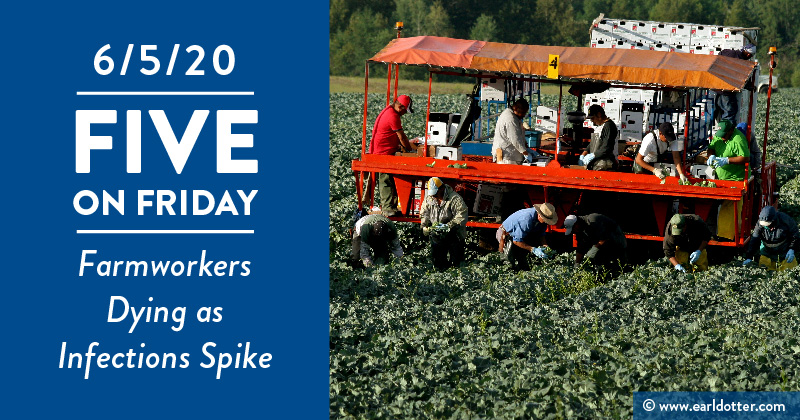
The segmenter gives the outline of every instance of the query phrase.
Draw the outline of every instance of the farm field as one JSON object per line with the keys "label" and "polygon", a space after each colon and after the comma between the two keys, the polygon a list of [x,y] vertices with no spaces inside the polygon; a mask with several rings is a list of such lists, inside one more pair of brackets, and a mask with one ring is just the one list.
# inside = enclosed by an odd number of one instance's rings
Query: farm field
{"label": "farm field", "polygon": [[[437,273],[430,262],[427,241],[417,224],[397,224],[406,256],[385,266],[357,271],[346,265],[351,243],[347,233],[356,204],[354,179],[349,163],[360,155],[364,94],[340,93],[330,97],[330,418],[480,419],[543,418],[631,418],[633,391],[800,391],[800,268],[776,274],[741,265],[741,257],[692,276],[675,272],[664,258],[653,260],[602,285],[590,273],[573,269],[574,252],[537,264],[531,272],[514,273],[503,264],[498,252],[485,255],[469,247],[465,266]],[[800,89],[783,89],[773,95],[767,158],[786,165],[800,165],[800,115],[796,111]],[[794,168],[780,167],[779,176],[781,210],[800,219],[800,178]],[[411,95],[419,112],[402,117],[409,138],[423,135],[425,95]],[[463,95],[434,95],[431,111],[461,110]],[[370,124],[385,103],[384,95],[370,96]],[[766,97],[762,95],[754,135],[762,138]],[[556,105],[558,96],[543,96],[544,105]]]}

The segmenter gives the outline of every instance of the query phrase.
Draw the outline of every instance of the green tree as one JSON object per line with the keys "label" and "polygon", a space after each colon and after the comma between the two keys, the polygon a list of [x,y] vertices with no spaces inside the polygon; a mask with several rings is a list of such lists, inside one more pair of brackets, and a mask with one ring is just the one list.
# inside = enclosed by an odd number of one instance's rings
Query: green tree
{"label": "green tree", "polygon": [[345,75],[356,76],[364,74],[364,62],[376,53],[388,43],[395,35],[387,20],[384,16],[369,9],[360,9],[351,15],[347,26],[332,37],[330,43],[330,73],[336,75]]}
{"label": "green tree", "polygon": [[482,13],[477,19],[471,29],[469,38],[474,40],[489,41],[495,41],[497,36],[497,23],[493,17]]}
{"label": "green tree", "polygon": [[429,6],[427,16],[424,17],[422,21],[422,29],[425,35],[448,37],[452,37],[454,34],[454,29],[447,12],[440,1],[436,0],[433,4]]}

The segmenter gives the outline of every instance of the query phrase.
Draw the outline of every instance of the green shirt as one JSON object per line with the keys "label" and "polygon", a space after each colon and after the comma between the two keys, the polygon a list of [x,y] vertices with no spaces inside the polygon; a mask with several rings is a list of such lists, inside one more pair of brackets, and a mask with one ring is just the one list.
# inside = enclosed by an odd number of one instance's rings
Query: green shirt
{"label": "green shirt", "polygon": [[[719,157],[750,157],[750,152],[748,143],[744,134],[736,128],[731,139],[726,142],[723,138],[714,137],[709,145],[709,154],[713,154]],[[732,164],[728,164],[717,168],[716,173],[719,180],[745,180],[745,165],[741,164]]]}

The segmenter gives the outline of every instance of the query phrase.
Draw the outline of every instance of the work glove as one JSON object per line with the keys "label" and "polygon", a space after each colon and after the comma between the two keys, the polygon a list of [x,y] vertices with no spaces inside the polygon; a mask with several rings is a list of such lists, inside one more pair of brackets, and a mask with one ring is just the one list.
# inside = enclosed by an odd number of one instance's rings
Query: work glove
{"label": "work glove", "polygon": [[700,258],[701,252],[700,250],[697,250],[690,254],[689,263],[691,264],[695,264],[698,260]]}
{"label": "work glove", "polygon": [[750,264],[753,260],[751,259],[745,259],[742,264],[742,266],[746,266]]}
{"label": "work glove", "polygon": [[374,264],[372,259],[370,258],[363,258],[362,261],[364,265],[364,266],[368,268],[373,266]]}
{"label": "work glove", "polygon": [[688,177],[687,177],[683,174],[679,174],[680,178],[680,180],[684,183],[689,182]]}
{"label": "work glove", "polygon": [[544,247],[537,247],[531,249],[531,253],[535,256],[542,259],[548,259],[549,257],[545,251],[544,252]]}
{"label": "work glove", "polygon": [[686,273],[686,269],[680,264],[676,264],[674,267],[675,270],[682,273]]}
{"label": "work glove", "polygon": [[793,249],[790,249],[787,253],[785,257],[785,261],[788,263],[792,263],[794,261],[795,257],[795,253]]}
{"label": "work glove", "polygon": [[529,151],[525,156],[525,161],[528,163],[532,163],[533,161],[533,156]]}
{"label": "work glove", "polygon": [[588,166],[591,161],[595,158],[595,154],[591,153],[588,154],[581,157],[583,157],[581,165],[586,166]]}
{"label": "work glove", "polygon": [[729,158],[725,157],[716,157],[714,161],[713,166],[717,167],[721,167],[726,165],[729,164]]}
{"label": "work glove", "polygon": [[653,173],[661,180],[664,180],[666,177],[666,171],[656,168]]}
{"label": "work glove", "polygon": [[713,155],[709,155],[707,159],[706,164],[710,166],[715,166],[716,156],[712,154]]}
{"label": "work glove", "polygon": [[428,236],[430,233],[431,228],[429,227],[424,227],[423,226],[422,231],[425,236]]}
{"label": "work glove", "polygon": [[586,258],[590,259],[594,259],[596,256],[599,250],[599,248],[595,245],[590,248],[590,249],[585,255]]}
{"label": "work glove", "polygon": [[450,226],[446,224],[440,224],[436,226],[436,230],[442,232],[440,233],[445,233],[449,232],[450,228]]}

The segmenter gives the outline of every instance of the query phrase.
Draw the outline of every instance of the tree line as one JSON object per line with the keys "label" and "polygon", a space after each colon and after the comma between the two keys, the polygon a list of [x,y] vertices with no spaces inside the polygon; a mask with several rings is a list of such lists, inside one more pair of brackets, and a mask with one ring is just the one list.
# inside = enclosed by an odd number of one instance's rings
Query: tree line
{"label": "tree line", "polygon": [[[761,28],[759,34],[757,58],[762,62],[768,62],[767,50],[770,45],[778,48],[778,70],[781,86],[800,86],[800,69],[793,71],[794,64],[800,57],[800,9],[788,0],[515,0],[503,0],[491,2],[475,0],[399,0],[389,1],[367,0],[330,0],[330,75],[363,76],[365,60],[372,56],[396,36],[395,22],[400,21],[404,23],[403,37],[429,35],[488,41],[535,45],[588,46],[590,39],[589,28],[592,21],[602,12],[607,18],[630,20],[644,20]],[[404,69],[403,76],[410,78],[426,78],[426,72],[422,69],[411,71]],[[385,75],[385,69],[372,66],[369,71]]]}

